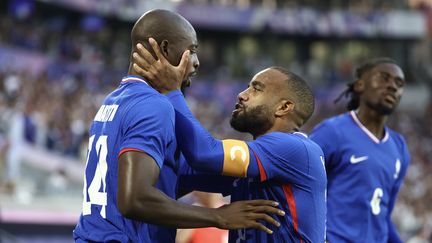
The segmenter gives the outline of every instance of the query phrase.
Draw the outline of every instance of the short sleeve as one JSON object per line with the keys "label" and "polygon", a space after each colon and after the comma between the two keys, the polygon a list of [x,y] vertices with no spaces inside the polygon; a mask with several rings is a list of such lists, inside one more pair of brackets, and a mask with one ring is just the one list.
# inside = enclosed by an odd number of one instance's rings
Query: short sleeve
{"label": "short sleeve", "polygon": [[123,138],[120,144],[120,154],[127,151],[141,151],[146,153],[152,157],[155,160],[159,167],[162,167],[166,151],[168,144],[174,141],[174,110],[169,101],[160,97],[153,96],[153,97],[141,100],[130,107],[126,112],[123,125],[124,131]]}
{"label": "short sleeve", "polygon": [[261,181],[275,179],[282,182],[300,184],[304,184],[304,180],[310,177],[309,174],[309,156],[306,146],[300,138],[295,135],[278,133],[275,133],[263,136],[254,141],[248,143],[249,146],[253,155],[251,155],[258,165],[260,172]]}
{"label": "short sleeve", "polygon": [[402,135],[398,135],[400,136],[402,151],[403,156],[404,160],[404,164],[406,168],[405,169],[407,168],[410,162],[411,158],[407,143],[406,142],[403,136]]}
{"label": "short sleeve", "polygon": [[389,229],[388,242],[402,242],[394,224],[391,219],[391,214],[393,210],[397,197],[400,188],[402,184],[407,171],[410,160],[410,155],[407,144],[406,144],[405,140],[401,134],[397,134],[400,149],[402,157],[402,162],[400,170],[398,174],[398,177],[391,191],[389,204],[388,205],[388,210],[387,221]]}
{"label": "short sleeve", "polygon": [[312,140],[320,146],[324,154],[326,169],[330,169],[335,166],[336,157],[337,151],[338,139],[339,139],[338,135],[333,127],[325,121],[315,127],[309,137]]}

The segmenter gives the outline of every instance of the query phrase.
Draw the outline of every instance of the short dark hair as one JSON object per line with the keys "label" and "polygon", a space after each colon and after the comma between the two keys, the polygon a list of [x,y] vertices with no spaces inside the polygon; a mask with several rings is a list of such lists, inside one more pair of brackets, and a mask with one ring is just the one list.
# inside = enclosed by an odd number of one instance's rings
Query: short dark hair
{"label": "short dark hair", "polygon": [[286,76],[287,78],[286,80],[287,88],[293,96],[295,104],[296,110],[300,117],[303,121],[303,125],[310,118],[314,111],[314,104],[315,106],[314,96],[312,91],[305,80],[296,74],[284,68],[275,66],[270,68],[278,71]]}
{"label": "short dark hair", "polygon": [[360,98],[359,93],[355,92],[354,87],[356,82],[363,77],[363,75],[371,70],[380,64],[384,64],[386,63],[398,65],[395,60],[392,59],[387,57],[377,57],[379,58],[375,58],[369,59],[356,68],[354,74],[354,81],[346,85],[349,86],[336,98],[334,102],[336,103],[343,97],[349,97],[350,99],[347,104],[346,108],[348,109],[346,110],[353,110],[357,109],[360,104]]}
{"label": "short dark hair", "polygon": [[167,40],[171,43],[178,42],[181,38],[185,38],[184,35],[190,31],[195,31],[191,24],[182,16],[179,14],[168,10],[160,9],[156,9],[148,11],[141,16],[135,23],[132,29],[131,34],[132,50],[136,50],[135,49],[136,44],[140,43],[148,50],[152,53],[154,52],[148,43],[148,38],[153,37],[159,45],[163,40]]}

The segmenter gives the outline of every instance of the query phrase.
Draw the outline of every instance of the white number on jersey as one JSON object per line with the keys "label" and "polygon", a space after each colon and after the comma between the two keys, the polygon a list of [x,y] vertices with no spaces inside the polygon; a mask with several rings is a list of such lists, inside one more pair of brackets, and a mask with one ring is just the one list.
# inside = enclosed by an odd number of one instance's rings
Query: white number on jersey
{"label": "white number on jersey", "polygon": [[[100,136],[96,143],[95,147],[97,155],[99,159],[96,168],[94,176],[87,191],[87,185],[86,174],[84,174],[83,199],[83,215],[87,215],[91,214],[91,205],[93,204],[102,206],[100,214],[103,218],[106,218],[107,192],[106,194],[106,176],[108,168],[106,159],[108,154],[107,141],[107,136]],[[88,151],[86,165],[86,170],[88,165],[89,156],[93,148],[93,143],[96,135],[92,135],[89,140]],[[99,191],[102,184],[102,192]],[[89,197],[87,199],[87,193]]]}
{"label": "white number on jersey", "polygon": [[374,215],[378,215],[379,214],[381,210],[380,207],[380,203],[383,196],[383,191],[380,187],[376,188],[373,194],[373,196],[370,203],[372,212]]}
{"label": "white number on jersey", "polygon": [[245,241],[246,239],[246,230],[244,229],[239,229],[237,230],[238,236],[236,240],[236,243],[240,243],[241,241]]}
{"label": "white number on jersey", "polygon": [[399,175],[401,168],[401,161],[398,159],[397,159],[395,164],[395,168],[394,179],[396,179],[400,176]]}

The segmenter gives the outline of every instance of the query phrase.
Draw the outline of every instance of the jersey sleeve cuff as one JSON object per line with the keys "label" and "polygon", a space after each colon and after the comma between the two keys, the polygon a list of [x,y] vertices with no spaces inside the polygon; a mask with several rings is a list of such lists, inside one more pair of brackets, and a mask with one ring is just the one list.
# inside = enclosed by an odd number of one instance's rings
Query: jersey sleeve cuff
{"label": "jersey sleeve cuff", "polygon": [[258,155],[254,152],[253,153],[256,159],[257,163],[256,163],[258,167],[260,176],[260,181],[262,182],[266,180],[267,180],[267,174],[261,161]]}
{"label": "jersey sleeve cuff", "polygon": [[132,151],[137,152],[144,152],[144,151],[139,149],[133,148],[125,148],[123,149],[119,152],[118,157],[120,157],[123,153]]}
{"label": "jersey sleeve cuff", "polygon": [[163,158],[162,158],[157,154],[159,153],[152,152],[151,149],[138,148],[128,147],[124,147],[126,148],[121,148],[120,153],[119,151],[118,157],[127,152],[132,152],[130,151],[145,153],[151,157],[153,158],[153,159],[159,167],[161,169],[164,162]]}
{"label": "jersey sleeve cuff", "polygon": [[[252,162],[249,168],[248,174],[251,173],[255,174],[257,172],[253,173],[253,171],[258,171],[259,177],[261,182],[265,181],[268,179],[267,174],[265,170],[262,162],[257,152],[256,153],[254,147],[252,144],[248,143],[251,153],[251,157],[253,157],[253,159],[251,159],[251,163]],[[254,160],[257,163],[253,163]]]}

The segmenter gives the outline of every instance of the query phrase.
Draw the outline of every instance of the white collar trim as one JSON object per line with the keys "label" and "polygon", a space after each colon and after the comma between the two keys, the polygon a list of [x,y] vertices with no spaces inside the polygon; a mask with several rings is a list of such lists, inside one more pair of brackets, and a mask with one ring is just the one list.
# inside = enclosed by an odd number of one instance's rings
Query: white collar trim
{"label": "white collar trim", "polygon": [[306,138],[308,138],[308,135],[302,132],[295,132],[292,134],[298,134],[304,136]]}
{"label": "white collar trim", "polygon": [[385,134],[382,140],[380,140],[364,126],[360,121],[357,116],[356,112],[352,111],[350,111],[350,114],[354,121],[369,137],[370,138],[377,144],[386,142],[389,138],[389,134],[386,128],[384,128]]}
{"label": "white collar trim", "polygon": [[143,79],[137,77],[131,76],[126,76],[128,77],[124,77],[121,82],[124,83],[134,81],[142,82],[148,85],[148,83]]}

